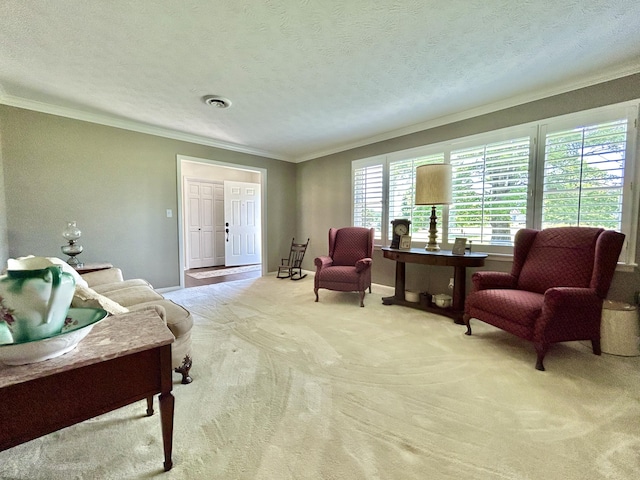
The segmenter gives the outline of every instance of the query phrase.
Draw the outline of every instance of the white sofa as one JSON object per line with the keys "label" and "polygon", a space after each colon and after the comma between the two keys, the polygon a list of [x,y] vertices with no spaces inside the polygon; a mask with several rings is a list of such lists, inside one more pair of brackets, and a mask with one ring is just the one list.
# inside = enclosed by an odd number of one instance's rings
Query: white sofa
{"label": "white sofa", "polygon": [[192,363],[191,350],[191,330],[193,322],[190,312],[181,306],[165,298],[153,289],[147,280],[139,279],[124,280],[120,268],[110,268],[81,275],[82,280],[86,281],[86,286],[81,282],[76,282],[76,292],[72,303],[72,307],[97,307],[105,309],[111,314],[116,314],[143,309],[153,309],[159,313],[175,337],[175,341],[172,345],[172,366],[176,372],[182,374],[182,384],[192,382],[189,372]]}

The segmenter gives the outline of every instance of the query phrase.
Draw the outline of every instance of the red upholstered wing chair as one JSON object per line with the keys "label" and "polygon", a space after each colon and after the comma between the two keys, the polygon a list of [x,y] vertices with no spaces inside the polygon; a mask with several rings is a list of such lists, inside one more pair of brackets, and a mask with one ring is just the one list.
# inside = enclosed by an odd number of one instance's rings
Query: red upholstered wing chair
{"label": "red upholstered wing chair", "polygon": [[329,231],[329,255],[315,258],[316,271],[314,289],[317,303],[318,301],[318,289],[323,288],[331,290],[349,292],[356,291],[360,292],[360,306],[364,307],[365,291],[368,287],[371,294],[371,269],[375,230],[359,227],[347,227],[338,229],[332,227]]}
{"label": "red upholstered wing chair", "polygon": [[467,335],[471,335],[470,319],[475,318],[533,342],[537,355],[536,369],[544,370],[543,360],[550,344],[564,341],[591,340],[594,354],[600,355],[600,326],[603,301],[608,292],[625,236],[615,231],[596,228],[578,227],[561,227],[541,230],[524,229],[517,232],[515,239],[514,255],[511,273],[501,272],[479,271],[472,275],[473,287],[465,302],[464,320],[467,326]]}

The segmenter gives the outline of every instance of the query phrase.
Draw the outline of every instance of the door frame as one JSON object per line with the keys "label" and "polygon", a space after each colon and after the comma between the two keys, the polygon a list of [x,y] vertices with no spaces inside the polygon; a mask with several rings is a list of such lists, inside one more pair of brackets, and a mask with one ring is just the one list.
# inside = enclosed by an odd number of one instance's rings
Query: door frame
{"label": "door frame", "polygon": [[182,162],[185,161],[198,163],[237,170],[243,170],[260,174],[261,196],[261,244],[262,252],[261,275],[266,275],[267,242],[267,226],[266,222],[267,200],[266,192],[267,178],[267,170],[263,168],[230,163],[178,154],[176,155],[177,169],[177,202],[178,206],[177,210],[179,261],[179,271],[180,289],[185,287],[184,277],[185,267],[184,222],[183,207],[183,185]]}

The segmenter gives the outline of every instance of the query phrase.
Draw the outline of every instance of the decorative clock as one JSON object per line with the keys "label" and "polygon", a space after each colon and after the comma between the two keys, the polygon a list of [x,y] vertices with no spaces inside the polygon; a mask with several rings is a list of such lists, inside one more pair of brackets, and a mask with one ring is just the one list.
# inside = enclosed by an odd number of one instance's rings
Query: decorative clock
{"label": "decorative clock", "polygon": [[410,227],[411,221],[407,219],[395,219],[391,221],[392,227],[392,241],[390,247],[396,249],[400,248],[400,240],[403,235],[408,235],[410,231]]}

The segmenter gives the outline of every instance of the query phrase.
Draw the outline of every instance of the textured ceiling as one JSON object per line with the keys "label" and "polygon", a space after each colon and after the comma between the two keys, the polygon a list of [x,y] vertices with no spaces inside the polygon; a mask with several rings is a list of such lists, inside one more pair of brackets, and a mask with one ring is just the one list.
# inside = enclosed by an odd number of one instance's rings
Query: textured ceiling
{"label": "textured ceiling", "polygon": [[[58,0],[1,0],[0,5],[0,102],[207,143],[295,162],[418,129],[446,119],[497,108],[640,71],[640,2],[636,0],[452,0],[444,1],[408,0],[159,0]],[[234,103],[228,110],[214,109],[201,100],[206,94],[223,95]]]}

